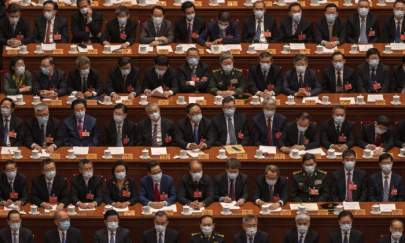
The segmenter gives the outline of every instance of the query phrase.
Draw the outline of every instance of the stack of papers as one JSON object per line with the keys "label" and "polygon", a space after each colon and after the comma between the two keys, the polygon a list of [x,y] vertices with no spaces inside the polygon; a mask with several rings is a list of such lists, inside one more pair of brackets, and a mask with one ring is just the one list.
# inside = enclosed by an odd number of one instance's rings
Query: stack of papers
{"label": "stack of papers", "polygon": [[153,214],[159,211],[168,211],[177,212],[177,208],[176,204],[171,204],[173,205],[163,207],[159,209],[156,209],[151,207],[151,213]]}
{"label": "stack of papers", "polygon": [[124,153],[124,147],[108,147],[107,150],[111,152],[112,155],[123,155]]}
{"label": "stack of papers", "polygon": [[299,155],[301,156],[307,153],[315,155],[319,155],[324,156],[326,155],[322,148],[315,148],[317,149],[303,150],[299,151]]}
{"label": "stack of papers", "polygon": [[365,52],[372,48],[373,48],[373,44],[361,44],[357,47],[359,47],[359,51],[361,52]]}
{"label": "stack of papers", "polygon": [[291,43],[289,44],[290,46],[290,50],[302,50],[306,49],[305,44],[303,43]]}
{"label": "stack of papers", "polygon": [[196,152],[191,150],[188,150],[186,151],[188,155],[192,158],[198,158],[200,154],[200,151]]}
{"label": "stack of papers", "polygon": [[89,152],[89,147],[81,147],[75,146],[72,148],[75,155],[87,155]]}
{"label": "stack of papers", "polygon": [[166,51],[170,53],[174,51],[173,50],[171,46],[169,45],[165,45],[163,46],[157,46],[156,49],[158,52],[161,51]]}
{"label": "stack of papers", "polygon": [[15,151],[19,151],[19,148],[17,147],[2,147],[1,150],[1,155],[13,155]]}
{"label": "stack of papers", "polygon": [[151,91],[151,95],[157,97],[163,97],[163,95],[164,91],[162,86],[160,86]]}
{"label": "stack of papers", "polygon": [[225,44],[227,45],[223,45],[223,51],[227,51],[236,50],[242,51],[242,48],[241,44]]}
{"label": "stack of papers", "polygon": [[361,209],[359,203],[360,202],[345,202],[344,200],[343,204],[344,210],[359,210]]}
{"label": "stack of papers", "polygon": [[276,151],[277,147],[275,146],[259,146],[259,150],[263,152],[263,153],[272,154],[276,154]]}
{"label": "stack of papers", "polygon": [[264,51],[268,49],[269,45],[270,44],[262,43],[254,43],[252,44],[248,47],[253,46],[254,50],[257,51]]}
{"label": "stack of papers", "polygon": [[242,145],[228,145],[224,146],[224,147],[226,151],[229,155],[239,154],[243,154],[246,153]]}
{"label": "stack of papers", "polygon": [[405,50],[405,43],[390,43],[391,50],[394,51],[398,51]]}
{"label": "stack of papers", "polygon": [[178,47],[182,47],[182,50],[185,51],[186,51],[191,48],[196,48],[196,44],[179,44],[175,47],[177,48]]}
{"label": "stack of papers", "polygon": [[223,207],[227,207],[231,209],[232,210],[236,210],[240,209],[240,206],[238,206],[236,201],[234,201],[230,203],[220,202],[220,205]]}
{"label": "stack of papers", "polygon": [[382,213],[391,212],[394,210],[396,210],[396,205],[394,204],[380,204],[379,207],[380,205],[380,210]]}
{"label": "stack of papers", "polygon": [[200,101],[204,101],[205,99],[206,98],[200,96],[198,97],[188,97],[188,103],[198,103]]}
{"label": "stack of papers", "polygon": [[300,206],[304,206],[307,212],[308,211],[315,211],[319,210],[317,203],[291,203],[290,205],[290,209],[293,210],[298,210],[299,205]]}
{"label": "stack of papers", "polygon": [[167,155],[167,151],[166,147],[151,147],[151,155],[154,156]]}
{"label": "stack of papers", "polygon": [[384,101],[384,96],[381,94],[371,94],[367,95],[367,102],[373,102],[380,101]]}
{"label": "stack of papers", "polygon": [[[270,212],[278,212],[282,211],[282,208],[280,207],[275,208],[277,209],[270,209]],[[262,205],[262,207],[266,207],[271,205],[272,204],[266,203]]]}
{"label": "stack of papers", "polygon": [[54,43],[50,44],[46,44],[42,43],[41,46],[42,50],[45,51],[52,51],[56,49],[56,44]]}

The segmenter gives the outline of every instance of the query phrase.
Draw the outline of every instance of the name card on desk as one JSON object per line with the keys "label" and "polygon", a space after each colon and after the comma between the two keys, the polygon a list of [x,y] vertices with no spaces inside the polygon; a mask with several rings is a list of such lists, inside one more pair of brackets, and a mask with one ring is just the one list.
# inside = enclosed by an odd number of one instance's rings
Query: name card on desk
{"label": "name card on desk", "polygon": [[355,103],[355,98],[353,97],[340,97],[339,100],[340,104],[343,105],[354,105]]}
{"label": "name card on desk", "polygon": [[55,49],[55,51],[54,49],[52,53],[56,55],[63,55],[64,54],[64,50],[62,49]]}
{"label": "name card on desk", "polygon": [[344,210],[359,210],[361,209],[359,203],[360,202],[345,202],[344,200],[343,204]]}
{"label": "name card on desk", "polygon": [[13,155],[15,151],[19,151],[19,148],[17,147],[2,147],[1,150],[1,155]]}
{"label": "name card on desk", "polygon": [[151,154],[152,156],[156,156],[167,155],[167,148],[165,147],[151,147]]}
{"label": "name card on desk", "polygon": [[361,52],[365,52],[372,48],[373,48],[373,44],[361,44],[357,47],[359,47],[359,51]]}
{"label": "name card on desk", "polygon": [[236,6],[234,7],[238,6],[238,2],[236,1],[228,1],[227,4],[227,6]]}
{"label": "name card on desk", "polygon": [[92,106],[97,106],[97,100],[88,99],[87,101],[87,105]]}
{"label": "name card on desk", "polygon": [[310,211],[315,211],[319,210],[317,203],[292,203],[289,205],[291,210],[298,210],[299,205],[300,206],[304,206],[305,208],[305,210]]}
{"label": "name card on desk", "polygon": [[367,102],[371,102],[384,101],[384,96],[381,94],[370,94],[368,95],[367,96]]}
{"label": "name card on desk", "polygon": [[292,43],[288,44],[290,45],[290,50],[305,50],[306,48],[304,43]]}
{"label": "name card on desk", "polygon": [[383,213],[391,212],[395,210],[396,210],[396,205],[393,203],[389,203],[387,204],[380,204],[380,211]]}
{"label": "name card on desk", "polygon": [[50,158],[56,160],[60,159],[61,157],[61,155],[57,153],[54,153],[50,155]]}
{"label": "name card on desk", "polygon": [[169,100],[165,99],[159,99],[158,101],[158,105],[169,105]]}
{"label": "name card on desk", "polygon": [[93,153],[92,154],[88,154],[84,157],[86,157],[86,159],[93,160],[97,159],[98,155],[97,157],[97,154]]}

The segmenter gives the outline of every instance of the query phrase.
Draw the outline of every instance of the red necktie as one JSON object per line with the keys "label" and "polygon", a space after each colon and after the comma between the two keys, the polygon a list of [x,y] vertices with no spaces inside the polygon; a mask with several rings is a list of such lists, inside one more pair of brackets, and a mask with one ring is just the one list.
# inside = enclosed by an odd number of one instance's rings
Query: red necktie
{"label": "red necktie", "polygon": [[160,192],[158,183],[154,183],[154,201],[160,201]]}
{"label": "red necktie", "polygon": [[272,119],[270,118],[268,119],[267,128],[267,136],[268,144],[269,146],[273,146],[272,130]]}
{"label": "red necktie", "polygon": [[352,195],[351,184],[352,186],[351,172],[347,172],[346,190],[346,201],[351,202],[352,200]]}
{"label": "red necktie", "polygon": [[51,21],[47,21],[47,27],[45,35],[45,43],[48,44],[50,43],[50,39],[51,27]]}
{"label": "red necktie", "polygon": [[77,123],[77,130],[79,134],[80,134],[80,133],[83,129],[82,121],[80,120],[78,120]]}

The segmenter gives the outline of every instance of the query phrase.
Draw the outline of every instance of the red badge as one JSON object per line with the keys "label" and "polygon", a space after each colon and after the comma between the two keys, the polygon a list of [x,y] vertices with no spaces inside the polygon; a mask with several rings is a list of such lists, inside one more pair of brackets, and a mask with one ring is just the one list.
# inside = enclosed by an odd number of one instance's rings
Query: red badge
{"label": "red badge", "polygon": [[85,26],[85,32],[90,32],[90,28],[87,26]]}
{"label": "red badge", "polygon": [[172,142],[172,137],[168,135],[166,135],[165,138],[165,143],[168,144]]}
{"label": "red badge", "polygon": [[354,191],[357,190],[357,184],[349,184],[349,189],[350,191]]}
{"label": "red badge", "polygon": [[85,131],[80,131],[80,137],[89,137],[90,135],[90,133],[88,131],[84,130]]}
{"label": "red badge", "polygon": [[16,138],[17,137],[17,133],[14,131],[9,131],[8,133],[8,137],[11,138]]}
{"label": "red badge", "polygon": [[375,31],[374,30],[370,30],[368,34],[369,37],[374,37],[375,35]]}
{"label": "red badge", "polygon": [[400,37],[400,38],[403,42],[405,39],[405,34],[401,34]]}
{"label": "red badge", "polygon": [[302,41],[306,39],[306,35],[304,34],[299,34],[298,36],[298,40]]}
{"label": "red badge", "polygon": [[90,193],[87,193],[86,195],[86,199],[89,200],[93,200],[94,198],[94,194]]}
{"label": "red badge", "polygon": [[129,141],[129,138],[126,136],[123,140],[123,142],[122,140],[123,145],[128,145]]}
{"label": "red badge", "polygon": [[273,84],[269,84],[267,87],[268,92],[269,91],[273,91],[274,89],[274,85]]}
{"label": "red badge", "polygon": [[280,198],[278,194],[275,194],[271,200],[273,203],[280,201]]}
{"label": "red badge", "polygon": [[275,139],[279,140],[279,138],[280,140],[282,136],[282,132],[276,132],[275,135]]}
{"label": "red badge", "polygon": [[53,39],[56,41],[60,41],[62,39],[61,34],[57,33],[55,35],[54,33]]}
{"label": "red badge", "polygon": [[54,204],[56,204],[58,201],[58,197],[54,196],[50,196],[49,199],[49,203]]}
{"label": "red badge", "polygon": [[120,33],[120,39],[122,40],[126,40],[127,36],[126,33]]}
{"label": "red badge", "polygon": [[20,34],[19,33],[16,37],[16,39],[20,40],[21,42],[24,38],[24,35]]}
{"label": "red badge", "polygon": [[160,194],[160,201],[164,201],[167,200],[167,194],[163,193],[164,194]]}
{"label": "red badge", "polygon": [[9,193],[9,197],[11,200],[15,200],[18,199],[18,195],[20,195],[16,192],[11,192]]}
{"label": "red badge", "polygon": [[264,32],[264,37],[266,38],[270,38],[272,35],[273,34],[269,31],[265,31],[267,32]]}
{"label": "red badge", "polygon": [[339,135],[338,140],[339,143],[346,143],[347,141],[347,137],[343,135]]}
{"label": "red badge", "polygon": [[344,85],[344,89],[347,91],[348,90],[352,90],[352,85],[353,84],[349,83]]}
{"label": "red badge", "polygon": [[124,197],[129,198],[131,194],[130,191],[126,190],[123,190],[121,193],[122,197]]}
{"label": "red badge", "polygon": [[372,86],[374,90],[378,90],[381,89],[381,84],[377,82],[374,82],[372,85]]}
{"label": "red badge", "polygon": [[202,193],[199,191],[194,191],[193,196],[195,198],[201,198],[202,197]]}
{"label": "red badge", "polygon": [[244,140],[244,135],[240,130],[238,133],[238,139],[242,140],[243,138]]}
{"label": "red badge", "polygon": [[396,188],[392,188],[390,195],[393,196],[397,196],[398,194],[398,192]]}
{"label": "red badge", "polygon": [[134,91],[134,89],[132,85],[128,85],[127,90],[129,93],[135,92]]}
{"label": "red badge", "polygon": [[309,140],[306,138],[304,138],[303,144],[306,145],[310,144],[309,143]]}

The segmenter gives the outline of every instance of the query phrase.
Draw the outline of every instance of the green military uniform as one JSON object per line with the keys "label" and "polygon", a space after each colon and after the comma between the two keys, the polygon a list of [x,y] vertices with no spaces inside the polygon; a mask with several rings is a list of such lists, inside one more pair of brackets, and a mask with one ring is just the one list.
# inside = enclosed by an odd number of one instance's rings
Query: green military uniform
{"label": "green military uniform", "polygon": [[189,243],[224,243],[224,235],[217,233],[213,232],[209,237],[205,237],[203,233],[201,232],[197,233],[192,233]]}
{"label": "green military uniform", "polygon": [[[327,176],[327,172],[322,170],[316,169],[312,176],[308,174],[302,170],[293,172],[293,179],[291,187],[291,197],[292,201],[301,202],[323,202],[329,200],[329,188],[326,180]],[[318,190],[318,195],[310,195],[310,190]]]}
{"label": "green military uniform", "polygon": [[225,72],[221,69],[216,69],[212,71],[212,78],[210,79],[209,86],[209,92],[216,96],[217,92],[218,91],[224,91],[231,90],[235,91],[235,97],[240,98],[242,97],[245,90],[246,82],[241,69],[234,68],[229,74],[225,74]]}

